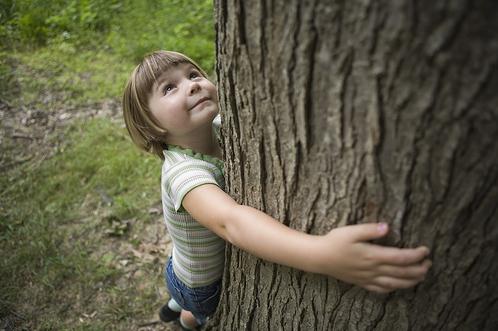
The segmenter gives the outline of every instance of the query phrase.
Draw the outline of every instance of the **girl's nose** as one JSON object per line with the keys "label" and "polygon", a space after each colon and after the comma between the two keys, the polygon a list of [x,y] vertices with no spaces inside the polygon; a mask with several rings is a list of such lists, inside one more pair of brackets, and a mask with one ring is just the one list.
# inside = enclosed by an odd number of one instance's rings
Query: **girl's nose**
{"label": "girl's nose", "polygon": [[190,95],[194,94],[200,90],[200,84],[199,86],[198,82],[192,82],[190,86],[189,87],[189,93]]}

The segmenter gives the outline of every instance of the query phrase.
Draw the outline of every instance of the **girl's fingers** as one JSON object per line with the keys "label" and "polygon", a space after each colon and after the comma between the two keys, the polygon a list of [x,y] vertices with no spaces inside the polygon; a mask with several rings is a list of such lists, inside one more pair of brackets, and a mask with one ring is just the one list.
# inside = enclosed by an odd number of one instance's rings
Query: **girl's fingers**
{"label": "girl's fingers", "polygon": [[350,235],[352,240],[356,242],[361,242],[368,241],[381,238],[387,234],[388,230],[388,225],[385,223],[366,223],[362,224],[351,225],[346,227],[342,227],[343,231],[348,231],[349,235]]}
{"label": "girl's fingers", "polygon": [[397,278],[385,276],[380,276],[375,279],[372,285],[388,289],[394,290],[396,289],[407,288],[415,286],[416,284],[420,282],[420,280],[416,279],[407,279]]}
{"label": "girl's fingers", "polygon": [[420,279],[424,278],[429,268],[431,267],[432,263],[430,260],[424,260],[422,263],[413,265],[405,266],[387,265],[383,265],[379,267],[379,275],[383,275],[397,278],[414,279]]}
{"label": "girl's fingers", "polygon": [[372,259],[376,259],[378,263],[390,265],[405,266],[415,264],[419,262],[425,258],[429,253],[428,248],[423,246],[416,248],[412,249],[389,247],[380,246],[376,245],[371,245],[370,250],[371,250],[370,255]]}
{"label": "girl's fingers", "polygon": [[370,291],[378,293],[388,293],[394,290],[385,288],[375,285],[367,285],[363,287]]}

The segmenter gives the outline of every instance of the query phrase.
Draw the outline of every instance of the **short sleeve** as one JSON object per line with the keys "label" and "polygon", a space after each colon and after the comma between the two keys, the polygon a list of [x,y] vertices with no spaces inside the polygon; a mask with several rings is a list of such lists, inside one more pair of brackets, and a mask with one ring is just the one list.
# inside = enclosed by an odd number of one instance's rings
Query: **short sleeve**
{"label": "short sleeve", "polygon": [[201,185],[208,184],[214,184],[219,186],[215,178],[212,167],[209,163],[195,160],[196,161],[185,160],[174,165],[165,172],[164,179],[165,190],[170,197],[174,205],[175,210],[177,211],[181,208],[183,199],[188,192]]}

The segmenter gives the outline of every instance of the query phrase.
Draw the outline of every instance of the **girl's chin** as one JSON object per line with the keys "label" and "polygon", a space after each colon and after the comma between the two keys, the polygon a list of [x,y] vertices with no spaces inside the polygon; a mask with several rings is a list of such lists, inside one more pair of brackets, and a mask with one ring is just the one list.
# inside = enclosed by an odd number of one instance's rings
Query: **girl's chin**
{"label": "girl's chin", "polygon": [[[190,112],[195,113],[214,113],[217,115],[219,111],[219,108],[214,105],[208,105],[210,104],[204,105],[202,104],[198,106],[193,108]],[[207,103],[209,102],[204,102]]]}
{"label": "girl's chin", "polygon": [[214,108],[214,107],[211,109],[205,109],[204,111],[207,113],[209,113],[209,115],[213,120],[219,113],[219,112],[218,108]]}

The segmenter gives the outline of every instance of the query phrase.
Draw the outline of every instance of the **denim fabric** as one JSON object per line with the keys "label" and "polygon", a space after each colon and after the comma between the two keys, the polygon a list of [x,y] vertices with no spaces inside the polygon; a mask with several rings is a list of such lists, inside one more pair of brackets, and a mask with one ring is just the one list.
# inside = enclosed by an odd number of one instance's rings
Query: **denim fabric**
{"label": "denim fabric", "polygon": [[204,324],[208,316],[212,315],[215,311],[220,300],[221,286],[221,280],[209,285],[195,288],[191,288],[186,285],[180,280],[176,276],[173,269],[172,259],[169,257],[165,270],[166,283],[171,297],[185,310],[191,311],[199,324]]}

